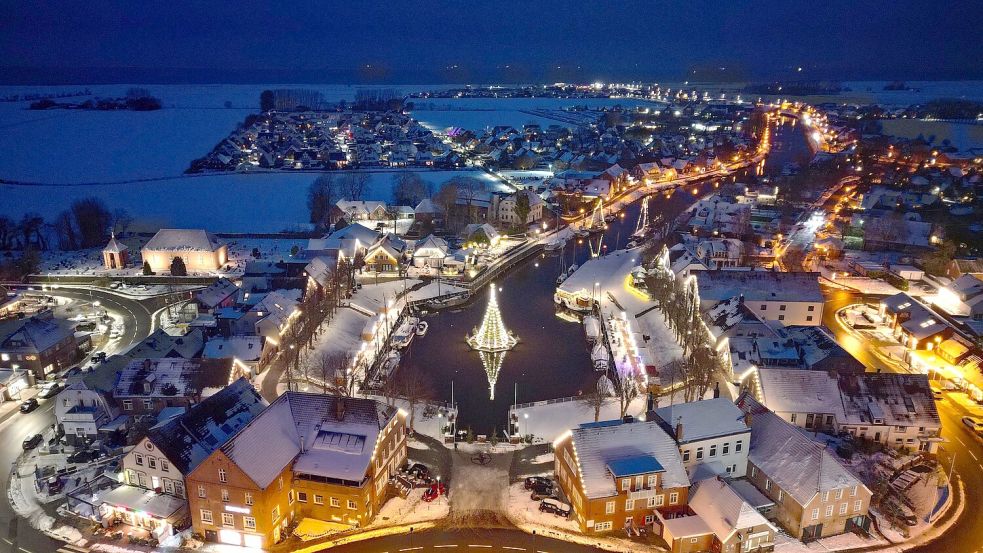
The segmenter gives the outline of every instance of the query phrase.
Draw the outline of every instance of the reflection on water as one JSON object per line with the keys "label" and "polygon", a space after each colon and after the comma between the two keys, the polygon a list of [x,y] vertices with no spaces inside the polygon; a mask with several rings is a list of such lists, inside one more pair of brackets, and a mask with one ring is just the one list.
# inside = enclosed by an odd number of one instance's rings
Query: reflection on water
{"label": "reflection on water", "polygon": [[[576,395],[595,386],[599,375],[594,370],[582,325],[559,318],[553,299],[557,276],[572,263],[581,264],[594,254],[601,255],[625,246],[632,237],[640,211],[640,204],[636,202],[612,220],[603,234],[571,240],[557,253],[533,258],[496,280],[499,307],[511,331],[523,339],[506,355],[476,355],[465,341],[466,335],[481,323],[486,307],[482,293],[475,295],[479,299],[463,307],[424,315],[430,328],[425,338],[415,340],[404,354],[402,368],[397,377],[424,378],[433,388],[438,400],[451,401],[452,390],[459,409],[459,429],[473,428],[477,434],[507,428],[507,410],[513,402],[528,402]],[[672,221],[697,199],[711,192],[722,182],[742,182],[746,175],[741,174],[719,181],[711,181],[652,196],[649,207],[649,218],[660,216]],[[808,156],[808,146],[800,130],[786,126],[776,129],[775,137],[795,160]]]}
{"label": "reflection on water", "polygon": [[503,349],[502,351],[477,351],[478,355],[487,376],[489,387],[489,399],[494,401],[495,397],[495,388],[499,373],[502,367],[506,353]]}

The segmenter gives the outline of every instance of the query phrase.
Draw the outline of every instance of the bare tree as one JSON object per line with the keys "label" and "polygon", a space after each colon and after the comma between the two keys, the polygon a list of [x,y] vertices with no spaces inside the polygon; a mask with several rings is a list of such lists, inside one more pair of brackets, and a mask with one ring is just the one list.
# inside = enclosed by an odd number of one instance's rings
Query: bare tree
{"label": "bare tree", "polygon": [[595,386],[579,396],[579,401],[587,408],[593,410],[594,416],[594,422],[598,422],[600,417],[601,410],[611,399],[608,395]]}
{"label": "bare tree", "polygon": [[351,171],[343,174],[339,180],[340,189],[344,198],[352,200],[361,200],[364,196],[366,190],[371,176],[368,173]]}
{"label": "bare tree", "polygon": [[638,395],[638,388],[635,375],[631,372],[621,372],[616,370],[615,389],[619,405],[620,415],[623,419],[627,413],[631,403]]}
{"label": "bare tree", "polygon": [[402,376],[402,391],[403,399],[407,402],[410,415],[409,426],[411,432],[414,430],[415,408],[422,403],[433,398],[434,394],[429,382],[419,369],[415,367],[403,369],[406,371]]}
{"label": "bare tree", "polygon": [[134,218],[124,209],[120,208],[114,210],[112,214],[113,224],[113,232],[118,235],[125,234],[133,222]]}

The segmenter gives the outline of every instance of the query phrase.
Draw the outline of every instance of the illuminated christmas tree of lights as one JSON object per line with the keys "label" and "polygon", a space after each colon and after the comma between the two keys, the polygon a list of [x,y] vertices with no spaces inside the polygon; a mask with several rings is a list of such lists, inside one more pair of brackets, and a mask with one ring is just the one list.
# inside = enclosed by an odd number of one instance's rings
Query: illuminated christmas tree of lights
{"label": "illuminated christmas tree of lights", "polygon": [[471,348],[478,351],[484,368],[489,380],[491,399],[494,399],[494,388],[504,357],[504,353],[516,345],[518,338],[505,328],[497,301],[494,283],[490,286],[489,302],[481,325],[471,334],[466,337],[466,341]]}

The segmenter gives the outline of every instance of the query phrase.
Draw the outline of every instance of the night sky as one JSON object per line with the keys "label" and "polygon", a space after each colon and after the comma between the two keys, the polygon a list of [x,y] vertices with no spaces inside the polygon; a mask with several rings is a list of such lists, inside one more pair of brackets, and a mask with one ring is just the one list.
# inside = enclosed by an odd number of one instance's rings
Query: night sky
{"label": "night sky", "polygon": [[0,2],[0,82],[101,82],[120,80],[159,82],[259,82],[263,81],[436,83],[441,82],[503,82],[616,80],[871,79],[962,79],[983,77],[983,1],[830,2],[818,0],[695,2],[471,2],[238,2],[193,1],[139,2],[46,0],[39,2]]}

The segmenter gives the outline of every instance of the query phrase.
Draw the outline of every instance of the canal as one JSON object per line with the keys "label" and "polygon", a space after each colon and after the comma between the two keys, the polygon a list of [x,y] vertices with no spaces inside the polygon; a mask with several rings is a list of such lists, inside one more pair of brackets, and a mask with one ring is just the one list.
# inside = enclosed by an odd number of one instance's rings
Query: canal
{"label": "canal", "polygon": [[[479,357],[465,342],[465,336],[481,323],[488,303],[487,286],[468,305],[425,315],[429,328],[426,337],[414,341],[405,352],[398,378],[418,378],[432,390],[434,399],[450,402],[452,393],[459,408],[458,430],[472,429],[476,435],[496,430],[500,433],[506,429],[508,408],[515,402],[521,403],[576,395],[594,385],[600,375],[593,370],[582,324],[558,318],[553,298],[562,264],[582,264],[594,252],[606,252],[625,247],[635,229],[640,210],[640,201],[625,208],[602,236],[569,241],[562,253],[542,254],[516,267],[496,281],[498,303],[505,326],[519,338],[518,346],[504,354],[492,397],[489,379]],[[650,217],[658,215],[667,220],[673,219],[689,206],[724,182],[747,182],[748,174],[742,174],[679,188],[671,193],[651,196]],[[804,152],[808,160],[808,146],[800,130],[780,124],[773,134],[774,143],[782,146],[782,159],[777,168],[766,161],[765,173],[779,172],[786,161],[799,160]]]}

